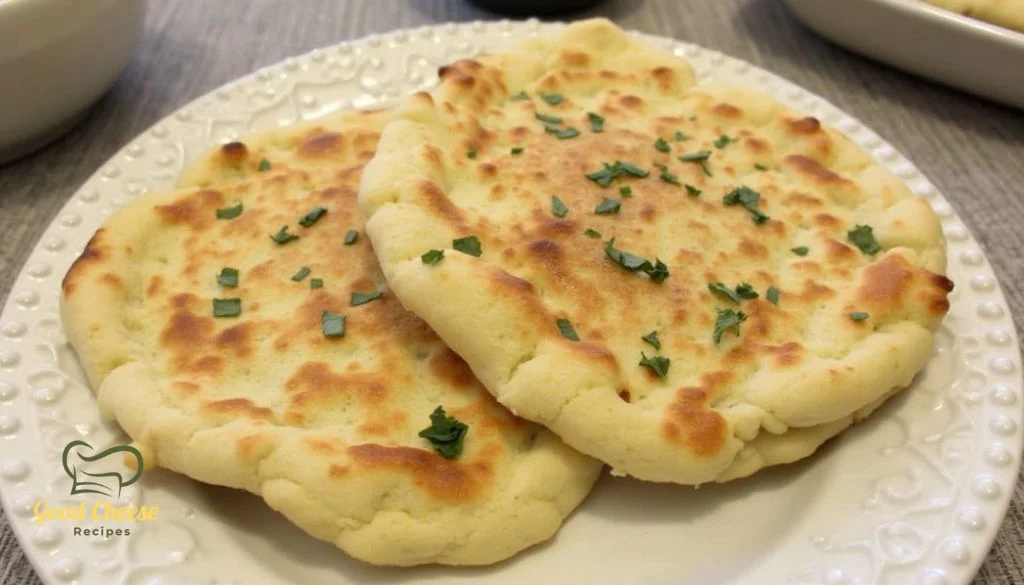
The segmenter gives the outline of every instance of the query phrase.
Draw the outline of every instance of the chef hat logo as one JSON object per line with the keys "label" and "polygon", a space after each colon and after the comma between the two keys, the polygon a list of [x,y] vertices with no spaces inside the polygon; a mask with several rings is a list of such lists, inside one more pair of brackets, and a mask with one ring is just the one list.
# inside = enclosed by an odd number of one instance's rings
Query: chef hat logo
{"label": "chef hat logo", "polygon": [[[91,493],[111,497],[120,497],[121,489],[137,482],[141,477],[143,470],[143,458],[138,449],[128,445],[117,445],[98,452],[86,441],[76,440],[65,446],[62,456],[62,462],[65,473],[72,479],[71,495]],[[130,475],[111,469],[117,467],[119,462],[124,462],[125,455],[134,458],[134,472],[129,471]]]}

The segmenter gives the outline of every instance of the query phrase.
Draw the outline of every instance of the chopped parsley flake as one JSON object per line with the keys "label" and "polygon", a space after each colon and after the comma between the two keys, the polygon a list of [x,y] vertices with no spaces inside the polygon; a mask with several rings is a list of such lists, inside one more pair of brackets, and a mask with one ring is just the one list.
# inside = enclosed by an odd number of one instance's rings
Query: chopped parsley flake
{"label": "chopped parsley flake", "polygon": [[555,125],[560,124],[564,121],[562,118],[555,116],[548,115],[540,113],[535,113],[535,118],[547,124],[553,124]]}
{"label": "chopped parsley flake", "polygon": [[510,150],[511,155],[517,155],[521,154],[524,150],[524,148],[520,147],[515,147]]}
{"label": "chopped parsley flake", "polygon": [[324,284],[323,279],[319,278],[312,278],[310,281],[310,289],[319,289],[323,288]]}
{"label": "chopped parsley flake", "polygon": [[212,302],[213,312],[213,316],[217,318],[238,317],[241,313],[241,298],[228,298],[224,299],[214,298]]}
{"label": "chopped parsley flake", "polygon": [[270,236],[273,241],[279,245],[283,245],[295,240],[299,239],[299,236],[288,233],[288,226],[282,226],[278,232]]}
{"label": "chopped parsley flake", "polygon": [[596,133],[600,133],[604,131],[604,126],[605,118],[596,113],[592,112],[588,112],[587,116],[590,124],[590,128],[592,132]]}
{"label": "chopped parsley flake", "polygon": [[556,196],[551,196],[551,204],[552,212],[555,216],[559,217],[563,217],[569,212],[569,208]]}
{"label": "chopped parsley flake", "polygon": [[873,255],[882,250],[874,237],[872,227],[864,225],[857,225],[854,229],[849,231],[847,235],[849,241],[856,245],[865,255]]}
{"label": "chopped parsley flake", "polygon": [[593,181],[602,187],[607,187],[617,178],[628,175],[640,178],[645,178],[649,175],[649,171],[644,170],[631,163],[618,161],[613,164],[604,163],[602,169],[593,172],[586,175],[587,178]]}
{"label": "chopped parsley flake", "polygon": [[725,297],[736,304],[741,304],[741,297],[734,291],[722,282],[716,282],[714,283],[709,283],[708,288],[711,292]]}
{"label": "chopped parsley flake", "polygon": [[239,278],[239,272],[237,269],[229,267],[224,267],[217,276],[217,281],[218,285],[228,288],[233,288],[238,286]]}
{"label": "chopped parsley flake", "polygon": [[540,93],[539,96],[543,101],[550,105],[556,106],[562,103],[566,99],[560,94],[548,94]]}
{"label": "chopped parsley flake", "polygon": [[707,161],[713,153],[709,150],[696,151],[698,152],[689,153],[679,156],[678,159],[683,162],[702,162]]}
{"label": "chopped parsley flake", "polygon": [[728,206],[739,205],[748,210],[753,215],[753,221],[757,224],[763,224],[770,218],[758,208],[758,203],[760,199],[760,194],[756,191],[745,186],[741,186],[723,197],[723,203]]}
{"label": "chopped parsley flake", "polygon": [[263,157],[258,164],[258,171],[263,172],[267,171],[271,169],[271,164],[269,160]]}
{"label": "chopped parsley flake", "polygon": [[482,248],[480,240],[477,236],[467,236],[453,240],[453,248],[458,251],[468,255],[478,257],[482,255]]}
{"label": "chopped parsley flake", "polygon": [[556,320],[556,324],[560,332],[563,337],[572,341],[579,341],[579,338],[569,319],[560,318]]}
{"label": "chopped parsley flake", "polygon": [[355,307],[377,300],[383,297],[383,291],[374,291],[370,292],[352,292],[350,296],[350,306]]}
{"label": "chopped parsley flake", "polygon": [[226,208],[220,208],[216,210],[216,219],[233,219],[239,216],[243,210],[243,204],[239,202],[234,205]]}
{"label": "chopped parsley flake", "polygon": [[766,299],[773,304],[778,305],[780,296],[780,290],[772,286],[767,289],[766,294]]}
{"label": "chopped parsley flake", "polygon": [[663,139],[664,138],[659,137],[654,144],[655,149],[661,152],[666,153],[671,151],[671,147],[668,142]]}
{"label": "chopped parsley flake", "polygon": [[467,157],[470,159],[476,159],[477,155],[477,154],[476,150],[471,150],[467,152]]}
{"label": "chopped parsley flake", "polygon": [[869,318],[869,314],[866,312],[857,311],[849,313],[849,317],[854,321],[861,321],[865,320]]}
{"label": "chopped parsley flake", "polygon": [[325,337],[342,337],[345,335],[346,323],[346,317],[342,315],[326,310],[321,313],[321,326],[322,332]]}
{"label": "chopped parsley flake", "polygon": [[681,184],[678,179],[678,178],[664,170],[659,176],[662,181],[670,184],[678,186]]}
{"label": "chopped parsley flake", "polygon": [[661,356],[657,356],[649,358],[642,352],[642,358],[638,365],[649,368],[653,372],[662,380],[665,380],[670,366],[670,359]]}
{"label": "chopped parsley flake", "polygon": [[615,239],[613,238],[605,243],[605,252],[607,257],[617,264],[631,272],[643,272],[649,275],[652,282],[659,283],[663,282],[669,275],[668,267],[663,262],[656,258],[655,263],[652,264],[649,260],[619,249],[615,248],[614,243]]}
{"label": "chopped parsley flake", "polygon": [[306,278],[312,271],[307,267],[303,266],[293,275],[291,276],[291,280],[295,282],[299,282]]}
{"label": "chopped parsley flake", "polygon": [[624,187],[620,187],[619,191],[622,196],[626,198],[632,197],[632,190],[630,186],[622,186]]}
{"label": "chopped parsley flake", "polygon": [[444,256],[444,251],[437,249],[432,249],[427,252],[421,255],[421,259],[424,264],[431,265],[436,264],[442,260]]}
{"label": "chopped parsley flake", "polygon": [[346,233],[343,241],[344,245],[349,246],[354,244],[358,241],[359,233],[356,229],[349,229]]}
{"label": "chopped parsley flake", "polygon": [[608,198],[604,198],[595,208],[594,213],[600,215],[615,214],[619,213],[621,207],[621,203],[620,201]]}
{"label": "chopped parsley flake", "polygon": [[530,99],[528,94],[524,91],[521,91],[508,98],[512,101],[522,101]]}
{"label": "chopped parsley flake", "polygon": [[744,299],[755,299],[759,297],[759,294],[754,290],[753,286],[749,284],[744,282],[736,287],[736,294],[740,297]]}
{"label": "chopped parsley flake", "polygon": [[675,141],[683,141],[688,139],[688,136],[681,131],[677,131],[674,136]]}
{"label": "chopped parsley flake", "polygon": [[754,168],[759,171],[767,171],[768,167],[764,165],[759,163],[754,163]]}
{"label": "chopped parsley flake", "polygon": [[661,350],[661,344],[658,338],[658,334],[656,330],[651,332],[646,335],[642,336],[642,340],[652,346],[657,350]]}
{"label": "chopped parsley flake", "polygon": [[732,142],[734,142],[736,139],[723,134],[714,142],[714,146],[718,149],[723,149]]}
{"label": "chopped parsley flake", "polygon": [[805,246],[801,246],[790,249],[792,250],[790,251],[799,256],[806,256],[809,252],[809,248]]}
{"label": "chopped parsley flake", "polygon": [[741,311],[735,311],[732,309],[718,309],[716,321],[714,328],[713,339],[717,345],[720,341],[725,331],[733,329],[738,337],[740,332],[739,325],[747,319],[747,314]]}
{"label": "chopped parsley flake", "polygon": [[567,127],[559,130],[557,127],[547,126],[546,131],[552,134],[556,137],[563,140],[566,139],[570,139],[579,136],[579,131],[572,127]]}
{"label": "chopped parsley flake", "polygon": [[430,416],[431,425],[420,431],[418,436],[427,440],[441,457],[450,460],[456,459],[462,453],[465,436],[468,432],[468,426],[455,418],[447,415],[443,407],[438,406]]}
{"label": "chopped parsley flake", "polygon": [[316,207],[309,211],[299,220],[299,224],[303,227],[308,228],[312,226],[327,213],[328,209],[321,207]]}
{"label": "chopped parsley flake", "polygon": [[693,196],[698,196],[702,194],[702,190],[690,184],[686,184],[685,187],[688,195]]}
{"label": "chopped parsley flake", "polygon": [[598,231],[591,228],[588,228],[583,232],[585,236],[592,238],[597,239],[602,238],[602,234]]}

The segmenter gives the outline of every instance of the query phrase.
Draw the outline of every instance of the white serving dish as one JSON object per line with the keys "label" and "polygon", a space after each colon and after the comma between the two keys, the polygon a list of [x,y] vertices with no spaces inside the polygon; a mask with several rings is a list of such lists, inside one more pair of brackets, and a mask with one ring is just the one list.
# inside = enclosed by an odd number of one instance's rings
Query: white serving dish
{"label": "white serving dish", "polygon": [[786,0],[791,10],[811,29],[847,48],[904,70],[1013,106],[1024,109],[1024,33],[990,24],[935,7],[919,0]]}
{"label": "white serving dish", "polygon": [[0,163],[6,162],[40,147],[68,130],[113,83],[128,62],[142,33],[145,0],[0,0]]}

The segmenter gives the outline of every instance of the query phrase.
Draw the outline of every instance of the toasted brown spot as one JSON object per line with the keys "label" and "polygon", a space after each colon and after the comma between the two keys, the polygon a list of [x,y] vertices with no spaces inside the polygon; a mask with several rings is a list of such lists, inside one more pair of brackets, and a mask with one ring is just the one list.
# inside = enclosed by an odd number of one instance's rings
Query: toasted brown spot
{"label": "toasted brown spot", "polygon": [[744,139],[743,143],[748,150],[756,154],[765,154],[769,149],[769,144],[765,141],[759,138],[752,137]]}
{"label": "toasted brown spot", "polygon": [[786,199],[786,203],[794,206],[815,207],[819,207],[823,205],[823,200],[808,194],[798,192],[790,194]]}
{"label": "toasted brown spot", "polygon": [[869,303],[899,304],[905,292],[912,286],[914,279],[914,272],[911,266],[900,256],[896,254],[889,254],[882,259],[868,266],[864,271],[864,282],[858,291],[858,298]]}
{"label": "toasted brown spot", "polygon": [[641,210],[640,215],[641,219],[649,223],[655,219],[657,214],[655,206],[649,203],[646,203]]}
{"label": "toasted brown spot", "polygon": [[485,177],[489,178],[493,178],[497,176],[498,169],[495,164],[489,163],[482,163],[479,167],[481,174]]}
{"label": "toasted brown spot", "polygon": [[328,475],[331,477],[342,477],[348,474],[349,470],[349,467],[343,465],[337,464],[331,464],[328,469]]}
{"label": "toasted brown spot", "polygon": [[624,402],[629,403],[631,402],[631,392],[627,389],[620,389],[617,394]]}
{"label": "toasted brown spot", "polygon": [[308,158],[322,156],[330,154],[335,155],[341,154],[343,150],[343,142],[341,134],[334,132],[322,132],[313,134],[305,139],[297,148],[297,156],[304,158]]}
{"label": "toasted brown spot", "polygon": [[651,72],[651,74],[654,78],[659,89],[663,91],[667,91],[673,88],[675,84],[675,72],[672,68],[665,66],[661,66],[654,68]]}
{"label": "toasted brown spot", "polygon": [[830,238],[825,241],[826,253],[827,257],[833,261],[837,261],[850,260],[856,258],[859,253],[846,244],[834,239]]}
{"label": "toasted brown spot", "polygon": [[216,413],[232,414],[257,419],[269,419],[272,415],[271,409],[257,406],[250,400],[246,398],[232,398],[228,399],[208,402],[204,405],[204,409]]}
{"label": "toasted brown spot", "polygon": [[221,192],[211,189],[204,189],[192,195],[181,199],[168,205],[156,206],[154,209],[158,216],[165,222],[172,225],[184,224],[196,230],[201,230],[211,223],[215,216],[215,208],[224,202],[224,197]]}
{"label": "toasted brown spot", "polygon": [[721,415],[706,405],[709,393],[700,387],[690,387],[677,390],[675,400],[669,404],[666,410],[666,418],[663,424],[663,433],[670,439],[680,438],[693,454],[710,456],[720,451],[725,442],[726,424]]}
{"label": "toasted brown spot", "polygon": [[252,354],[253,350],[252,341],[252,326],[249,322],[232,326],[218,334],[215,340],[216,346],[220,349],[231,349],[237,357],[247,357]]}
{"label": "toasted brown spot", "polygon": [[100,282],[115,288],[123,288],[123,282],[121,278],[116,275],[112,273],[104,273],[100,278]]}
{"label": "toasted brown spot", "polygon": [[303,440],[304,444],[309,447],[311,451],[324,455],[332,455],[338,452],[338,449],[333,442],[322,438],[308,437]]}
{"label": "toasted brown spot", "polygon": [[201,388],[195,383],[183,381],[174,381],[172,384],[172,388],[185,396],[192,396],[199,392]]}
{"label": "toasted brown spot", "polygon": [[425,180],[416,183],[416,188],[419,194],[423,199],[427,208],[436,214],[445,219],[453,226],[458,229],[465,230],[467,225],[462,212],[457,206],[453,204],[444,191],[433,181]]}
{"label": "toasted brown spot", "polygon": [[70,295],[73,291],[77,281],[81,278],[80,273],[88,269],[89,264],[99,263],[107,257],[106,246],[102,243],[105,238],[106,228],[100,228],[94,234],[88,242],[84,250],[73,263],[64,277],[62,281],[62,287],[66,295]]}
{"label": "toasted brown spot", "polygon": [[643,105],[643,101],[640,97],[632,95],[625,95],[620,98],[619,102],[622,107],[629,109],[638,109]]}
{"label": "toasted brown spot", "polygon": [[828,184],[838,184],[847,183],[846,179],[826,168],[813,159],[800,155],[791,155],[786,157],[786,162],[792,166],[801,174],[817,182]]}
{"label": "toasted brown spot", "polygon": [[157,296],[163,291],[164,278],[160,275],[155,275],[150,278],[147,288],[147,297],[153,297]]}
{"label": "toasted brown spot", "polygon": [[524,126],[518,126],[511,129],[510,132],[510,136],[515,139],[520,140],[524,139],[531,134],[530,129]]}
{"label": "toasted brown spot", "polygon": [[803,348],[799,343],[793,342],[788,342],[778,346],[761,346],[761,351],[766,354],[772,357],[776,366],[783,367],[794,366],[802,361],[802,356]]}
{"label": "toasted brown spot", "polygon": [[718,103],[712,110],[713,113],[721,117],[736,119],[742,117],[743,111],[739,107],[726,103]]}
{"label": "toasted brown spot", "polygon": [[765,245],[745,237],[743,237],[738,244],[737,249],[740,254],[747,257],[756,258],[767,258],[769,255],[769,250]]}
{"label": "toasted brown spot", "polygon": [[311,402],[349,395],[353,395],[371,404],[380,404],[388,398],[388,379],[385,372],[374,372],[336,373],[331,370],[328,364],[321,362],[308,362],[303,364],[285,381],[284,388],[287,393],[294,395],[294,403],[301,405]]}
{"label": "toasted brown spot", "polygon": [[460,388],[467,387],[473,384],[475,380],[474,375],[464,360],[452,350],[446,347],[432,356],[428,364],[429,370],[433,376],[452,386]]}
{"label": "toasted brown spot", "polygon": [[787,123],[790,131],[795,134],[802,135],[807,135],[816,133],[821,130],[821,124],[815,117],[805,117],[797,120],[788,120]]}
{"label": "toasted brown spot", "polygon": [[370,443],[350,447],[349,452],[356,464],[370,469],[389,468],[404,473],[417,485],[422,488],[434,499],[442,501],[464,502],[474,500],[484,488],[484,483],[490,480],[491,471],[488,465],[479,466],[462,461],[449,461],[436,454],[424,450],[407,447],[390,447]]}
{"label": "toasted brown spot", "polygon": [[561,53],[561,60],[566,64],[575,67],[585,67],[590,63],[591,59],[589,54],[585,52],[568,49],[564,49]]}
{"label": "toasted brown spot", "polygon": [[836,228],[842,225],[842,221],[838,218],[827,213],[819,213],[814,216],[814,222],[817,226],[825,228]]}
{"label": "toasted brown spot", "polygon": [[188,370],[195,373],[216,374],[222,372],[224,365],[224,360],[220,356],[212,355],[207,355],[200,358],[191,364],[182,365],[180,369]]}
{"label": "toasted brown spot", "polygon": [[248,153],[248,149],[244,143],[236,141],[232,141],[223,145],[220,150],[222,158],[228,163],[236,166],[244,160]]}
{"label": "toasted brown spot", "polygon": [[198,316],[186,311],[178,311],[173,314],[160,336],[160,341],[163,346],[176,350],[186,351],[193,350],[197,347],[204,345],[211,335],[214,328],[214,318],[206,316]]}

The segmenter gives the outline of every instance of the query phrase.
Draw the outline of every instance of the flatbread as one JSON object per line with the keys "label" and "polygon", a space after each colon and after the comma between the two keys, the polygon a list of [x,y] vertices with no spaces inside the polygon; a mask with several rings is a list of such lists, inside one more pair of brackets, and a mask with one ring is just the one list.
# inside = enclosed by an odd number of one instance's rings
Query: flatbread
{"label": "flatbread", "polygon": [[[584,499],[600,471],[601,464],[570,449],[546,429],[513,417],[484,390],[466,366],[423,322],[406,312],[387,289],[365,234],[346,245],[346,233],[364,228],[354,200],[363,164],[371,157],[386,114],[374,112],[343,115],[217,149],[186,172],[183,182],[191,187],[141,198],[116,214],[97,233],[64,279],[62,308],[65,327],[107,416],[117,421],[144,452],[146,460],[204,482],[249,490],[315,537],[332,542],[355,558],[381,565],[491,564],[552,536],[569,513]],[[418,432],[431,425],[430,415],[438,405],[468,426],[460,457],[443,459]],[[324,309],[347,316],[345,336],[326,338],[321,321]],[[217,298],[241,298],[240,316],[214,319],[212,301]],[[219,286],[217,276],[224,266],[239,270],[237,288]],[[299,226],[299,218],[318,205],[329,211],[310,227]],[[383,298],[350,307],[350,293],[381,291]],[[280,245],[268,238],[284,224],[299,239]],[[216,210],[232,208],[237,201],[244,207],[235,219],[218,219]],[[313,278],[322,279],[323,288],[311,289]]]}
{"label": "flatbread", "polygon": [[[467,363],[499,401],[519,415],[548,426],[573,447],[609,463],[615,472],[647,480],[695,484],[749,475],[764,465],[801,458],[910,382],[931,356],[933,331],[948,309],[944,238],[932,209],[842,135],[754,91],[696,82],[687,61],[649,48],[603,19],[574,23],[555,35],[532,39],[499,53],[443,66],[438,92],[412,95],[385,130],[377,154],[364,173],[359,203],[369,217],[367,230],[391,288],[407,308],[424,319]],[[720,282],[734,295],[747,282],[759,298],[732,300],[708,287]],[[482,255],[457,252],[455,240],[478,237]],[[741,316],[747,320],[714,338],[716,323]],[[445,250],[443,261],[427,265],[420,256],[431,249]]]}
{"label": "flatbread", "polygon": [[923,0],[933,5],[970,17],[1007,28],[1024,32],[1024,0]]}

